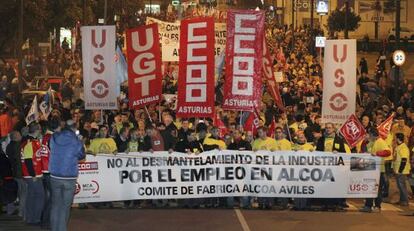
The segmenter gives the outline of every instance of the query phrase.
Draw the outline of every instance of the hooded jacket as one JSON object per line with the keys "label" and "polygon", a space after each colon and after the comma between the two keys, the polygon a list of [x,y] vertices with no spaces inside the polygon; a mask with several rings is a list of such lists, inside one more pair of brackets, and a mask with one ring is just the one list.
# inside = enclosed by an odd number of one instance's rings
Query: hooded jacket
{"label": "hooded jacket", "polygon": [[50,142],[50,146],[51,152],[49,162],[49,169],[51,176],[55,178],[76,179],[78,175],[78,161],[85,158],[85,151],[84,146],[73,131],[64,129],[66,130],[53,134]]}

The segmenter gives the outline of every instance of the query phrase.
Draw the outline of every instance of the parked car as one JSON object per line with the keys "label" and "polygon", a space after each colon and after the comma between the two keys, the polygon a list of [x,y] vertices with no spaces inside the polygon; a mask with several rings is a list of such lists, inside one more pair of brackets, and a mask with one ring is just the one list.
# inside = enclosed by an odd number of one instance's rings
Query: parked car
{"label": "parked car", "polygon": [[[411,40],[414,40],[414,30],[405,27],[401,27],[400,34],[400,38],[407,38]],[[396,36],[395,28],[392,28],[389,32],[388,36],[388,40],[395,40]]]}

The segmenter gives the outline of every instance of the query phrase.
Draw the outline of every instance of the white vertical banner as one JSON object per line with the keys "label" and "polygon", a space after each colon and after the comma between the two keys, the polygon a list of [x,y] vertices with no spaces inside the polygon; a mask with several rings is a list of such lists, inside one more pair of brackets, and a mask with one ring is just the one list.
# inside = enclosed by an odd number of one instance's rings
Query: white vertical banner
{"label": "white vertical banner", "polygon": [[323,124],[329,122],[343,124],[349,116],[355,113],[356,95],[356,40],[352,39],[350,40],[327,40],[326,43],[324,60],[323,83],[322,119]]}
{"label": "white vertical banner", "polygon": [[85,109],[91,110],[98,109],[106,110],[117,109],[117,94],[116,89],[120,86],[117,86],[117,81],[115,71],[115,26],[87,26],[81,28],[82,38],[82,47],[83,69],[85,105]]}

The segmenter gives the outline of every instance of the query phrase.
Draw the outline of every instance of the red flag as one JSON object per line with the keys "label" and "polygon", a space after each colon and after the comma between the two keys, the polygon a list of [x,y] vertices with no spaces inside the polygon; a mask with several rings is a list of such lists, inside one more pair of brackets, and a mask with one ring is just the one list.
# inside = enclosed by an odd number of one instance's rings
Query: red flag
{"label": "red flag", "polygon": [[245,122],[244,127],[244,131],[250,131],[254,134],[252,135],[256,135],[257,131],[257,129],[259,126],[260,116],[256,109],[256,107],[253,112],[247,112],[250,113],[249,116]]}
{"label": "red flag", "polygon": [[214,31],[214,21],[212,17],[189,19],[181,21],[180,36],[180,46],[178,87],[177,110],[177,117],[209,117],[214,118],[214,70],[215,66],[214,55],[215,36]]}
{"label": "red flag", "polygon": [[366,133],[365,129],[358,119],[353,113],[344,124],[343,122],[343,124],[339,130],[339,131],[346,141],[351,148],[353,147],[361,140],[365,137]]}
{"label": "red flag", "polygon": [[228,132],[227,128],[224,123],[220,118],[220,115],[218,114],[217,113],[215,119],[214,117],[213,125],[219,129],[219,135],[222,139],[227,132]]}
{"label": "red flag", "polygon": [[279,90],[279,86],[274,77],[274,72],[272,62],[273,62],[270,56],[267,45],[265,40],[263,40],[263,70],[264,76],[266,80],[269,93],[270,93],[279,109],[283,111],[284,111],[284,107],[282,98],[281,98]]}
{"label": "red flag", "polygon": [[275,138],[275,134],[276,124],[275,119],[273,119],[268,129],[267,136],[272,137],[270,138]]}
{"label": "red flag", "polygon": [[127,30],[127,43],[128,65],[128,74],[129,100],[130,108],[136,109],[145,106],[145,105],[155,103],[160,101],[162,92],[161,57],[159,42],[158,24],[152,24],[144,26]]}
{"label": "red flag", "polygon": [[392,123],[395,116],[395,113],[392,113],[390,116],[377,127],[379,134],[379,135],[382,139],[386,139],[391,129]]}
{"label": "red flag", "polygon": [[263,49],[264,29],[264,12],[260,11],[244,10],[229,10],[227,16],[226,66],[226,77],[224,85],[224,98],[223,109],[227,110],[252,111],[258,106],[261,99],[261,85]]}

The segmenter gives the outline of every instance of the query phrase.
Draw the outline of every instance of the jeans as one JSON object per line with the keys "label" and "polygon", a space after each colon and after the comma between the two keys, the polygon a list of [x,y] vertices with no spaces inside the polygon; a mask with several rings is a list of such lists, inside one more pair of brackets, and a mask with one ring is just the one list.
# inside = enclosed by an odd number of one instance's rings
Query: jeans
{"label": "jeans", "polygon": [[45,202],[43,211],[42,216],[42,225],[47,226],[50,224],[50,219],[51,203],[51,199],[50,180],[50,173],[49,175],[48,173],[43,175],[43,182],[45,193]]}
{"label": "jeans", "polygon": [[397,184],[400,194],[400,202],[407,203],[408,203],[408,193],[406,185],[407,176],[402,174],[398,174],[396,178],[397,178]]}
{"label": "jeans", "polygon": [[76,179],[57,179],[52,177],[50,178],[51,190],[51,216],[50,223],[52,231],[67,231],[67,225],[69,220],[70,210],[74,197],[76,186]]}
{"label": "jeans", "polygon": [[[382,191],[381,189],[383,188],[385,181],[385,173],[381,173],[380,176],[380,180],[378,190],[377,198],[375,198],[375,207],[381,208],[382,198]],[[374,204],[374,198],[367,198],[365,201],[365,207],[367,207],[372,208]]]}
{"label": "jeans", "polygon": [[270,208],[268,209],[272,208],[273,204],[274,198],[270,197],[258,197],[257,200],[258,198],[259,207]]}
{"label": "jeans", "polygon": [[389,194],[389,185],[390,187],[389,179],[392,174],[393,174],[392,165],[392,161],[385,161],[384,166],[385,164],[384,186],[383,184],[382,191],[383,195],[381,195],[385,198],[387,198]]}
{"label": "jeans", "polygon": [[247,197],[240,197],[240,206],[241,208],[245,208],[246,209],[251,208],[251,197],[245,196]]}
{"label": "jeans", "polygon": [[26,181],[21,178],[17,178],[15,179],[18,185],[18,191],[19,209],[19,213],[18,215],[23,218],[24,221],[25,219],[25,208],[27,193],[27,185]]}
{"label": "jeans", "polygon": [[25,218],[26,223],[31,224],[40,224],[41,220],[42,211],[44,206],[44,190],[43,186],[42,177],[38,177],[34,178],[26,178],[25,181],[27,184],[27,193],[25,207],[25,214],[26,220]]}

